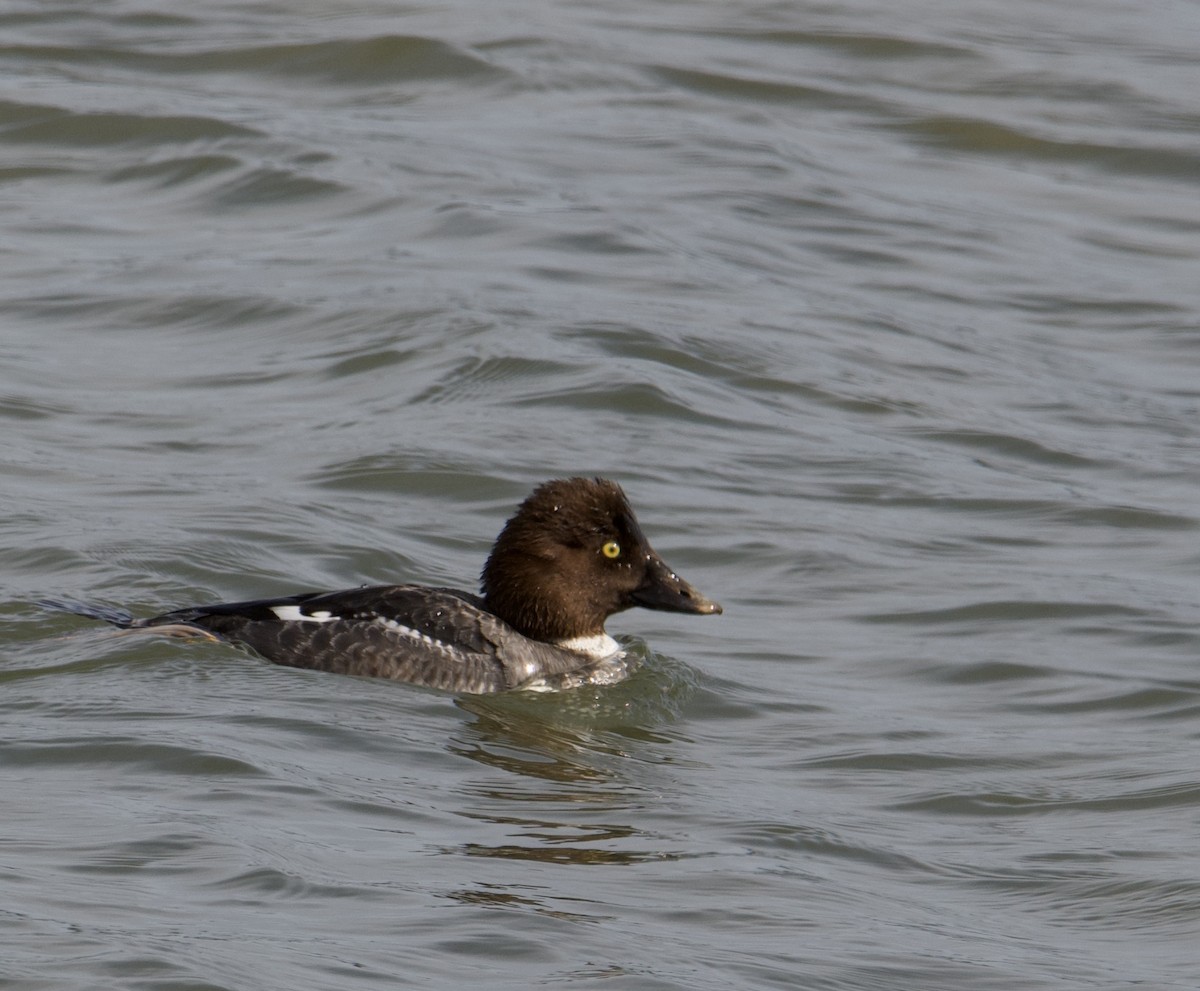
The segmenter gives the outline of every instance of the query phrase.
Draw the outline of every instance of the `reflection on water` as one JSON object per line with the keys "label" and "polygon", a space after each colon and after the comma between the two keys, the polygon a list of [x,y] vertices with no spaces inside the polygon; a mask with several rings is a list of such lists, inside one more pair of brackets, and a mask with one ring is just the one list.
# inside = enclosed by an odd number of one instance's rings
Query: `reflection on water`
{"label": "reflection on water", "polygon": [[[601,865],[625,866],[642,862],[679,859],[680,855],[654,851],[619,851],[575,845],[569,846],[526,846],[515,844],[485,847],[473,844],[466,844],[458,851],[469,856],[594,866]],[[621,834],[614,830],[610,835],[616,836]],[[536,824],[550,828],[548,824]],[[593,837],[581,837],[585,840]],[[561,842],[572,842],[568,839]]]}
{"label": "reflection on water", "polygon": [[[511,909],[515,908],[533,911],[555,919],[573,923],[582,922],[601,922],[608,916],[602,915],[595,915],[580,911],[570,911],[559,908],[552,908],[542,900],[531,896],[531,894],[517,894],[512,891],[493,890],[492,886],[483,885],[478,889],[449,892],[446,897],[466,904],[492,908]],[[583,899],[564,899],[564,901],[587,905],[587,901]]]}
{"label": "reflection on water", "polygon": [[[628,681],[604,690],[588,687],[562,693],[513,693],[508,695],[459,697],[455,705],[475,718],[462,726],[448,745],[450,751],[507,774],[501,778],[490,774],[480,783],[469,779],[460,787],[465,815],[492,823],[513,842],[498,844],[465,843],[453,850],[468,856],[593,865],[625,865],[680,856],[661,849],[661,838],[645,833],[632,823],[614,824],[613,817],[636,813],[651,796],[629,771],[629,762],[672,761],[673,745],[682,739],[660,728],[676,722],[696,686],[696,673],[681,663],[649,653],[643,644],[634,642],[625,646],[642,654],[643,666]],[[531,807],[538,809],[535,818],[515,813]],[[553,818],[554,808],[563,811],[562,819]]]}
{"label": "reflection on water", "polygon": [[698,672],[680,661],[652,652],[644,642],[624,637],[622,648],[636,655],[637,668],[628,680],[601,689],[591,686],[553,693],[517,692],[486,696],[462,696],[455,703],[476,718],[472,725],[485,740],[497,741],[510,738],[535,749],[543,744],[552,753],[564,752],[572,748],[618,754],[603,740],[624,735],[639,740],[654,740],[653,726],[676,723],[698,684]]}

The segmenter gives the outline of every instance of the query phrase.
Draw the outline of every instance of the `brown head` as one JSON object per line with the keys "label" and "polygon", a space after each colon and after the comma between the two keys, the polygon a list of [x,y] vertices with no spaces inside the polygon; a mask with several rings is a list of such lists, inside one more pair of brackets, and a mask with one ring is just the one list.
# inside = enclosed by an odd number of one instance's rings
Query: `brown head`
{"label": "brown head", "polygon": [[545,642],[599,634],[608,615],[636,606],[683,613],[718,614],[722,609],[672,572],[647,541],[619,484],[603,479],[570,478],[550,481],[538,487],[522,504],[498,537],[480,578],[487,608],[525,635]]}

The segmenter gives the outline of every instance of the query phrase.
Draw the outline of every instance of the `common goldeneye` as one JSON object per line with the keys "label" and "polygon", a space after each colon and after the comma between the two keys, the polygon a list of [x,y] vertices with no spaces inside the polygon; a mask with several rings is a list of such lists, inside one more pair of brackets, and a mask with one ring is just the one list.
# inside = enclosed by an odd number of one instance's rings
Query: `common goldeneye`
{"label": "common goldeneye", "polygon": [[202,636],[247,647],[267,660],[284,665],[355,675],[380,677],[463,693],[494,693],[512,689],[551,690],[621,681],[633,666],[603,626],[608,616],[634,606],[692,614],[719,614],[723,610],[674,573],[648,543],[620,486],[610,480],[576,478],[543,483],[523,502],[497,538],[481,574],[481,597],[459,590],[412,585],[392,585],[187,608],[140,620],[114,611],[58,602],[59,606],[128,629],[184,636]]}

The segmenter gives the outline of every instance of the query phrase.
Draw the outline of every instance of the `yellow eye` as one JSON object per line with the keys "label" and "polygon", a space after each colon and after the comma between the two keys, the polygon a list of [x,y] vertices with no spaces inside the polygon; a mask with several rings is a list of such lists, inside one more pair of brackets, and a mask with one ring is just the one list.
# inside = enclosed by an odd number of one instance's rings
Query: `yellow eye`
{"label": "yellow eye", "polygon": [[615,541],[608,541],[602,547],[602,552],[604,556],[610,559],[615,559],[620,556],[621,550],[620,545]]}

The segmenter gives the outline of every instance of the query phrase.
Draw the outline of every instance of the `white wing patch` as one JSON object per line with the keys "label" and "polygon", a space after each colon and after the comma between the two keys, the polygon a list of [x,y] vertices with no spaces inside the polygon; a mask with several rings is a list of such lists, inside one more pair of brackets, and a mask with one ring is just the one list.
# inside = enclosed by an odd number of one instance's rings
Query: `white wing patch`
{"label": "white wing patch", "polygon": [[270,607],[271,611],[280,619],[284,621],[312,622],[321,623],[339,619],[327,610],[316,611],[310,614],[303,613],[298,605],[279,605]]}
{"label": "white wing patch", "polygon": [[327,610],[319,610],[305,614],[297,604],[270,606],[271,611],[281,620],[286,621],[310,623],[323,623],[344,620],[372,622],[407,639],[414,641],[450,657],[460,658],[464,652],[461,647],[435,639],[419,630],[405,625],[393,619],[371,612],[356,614],[350,617],[336,615]]}
{"label": "white wing patch", "polygon": [[377,614],[371,617],[372,621],[401,636],[418,642],[450,657],[460,658],[464,652],[461,647],[434,638],[417,629],[402,624],[397,621]]}

